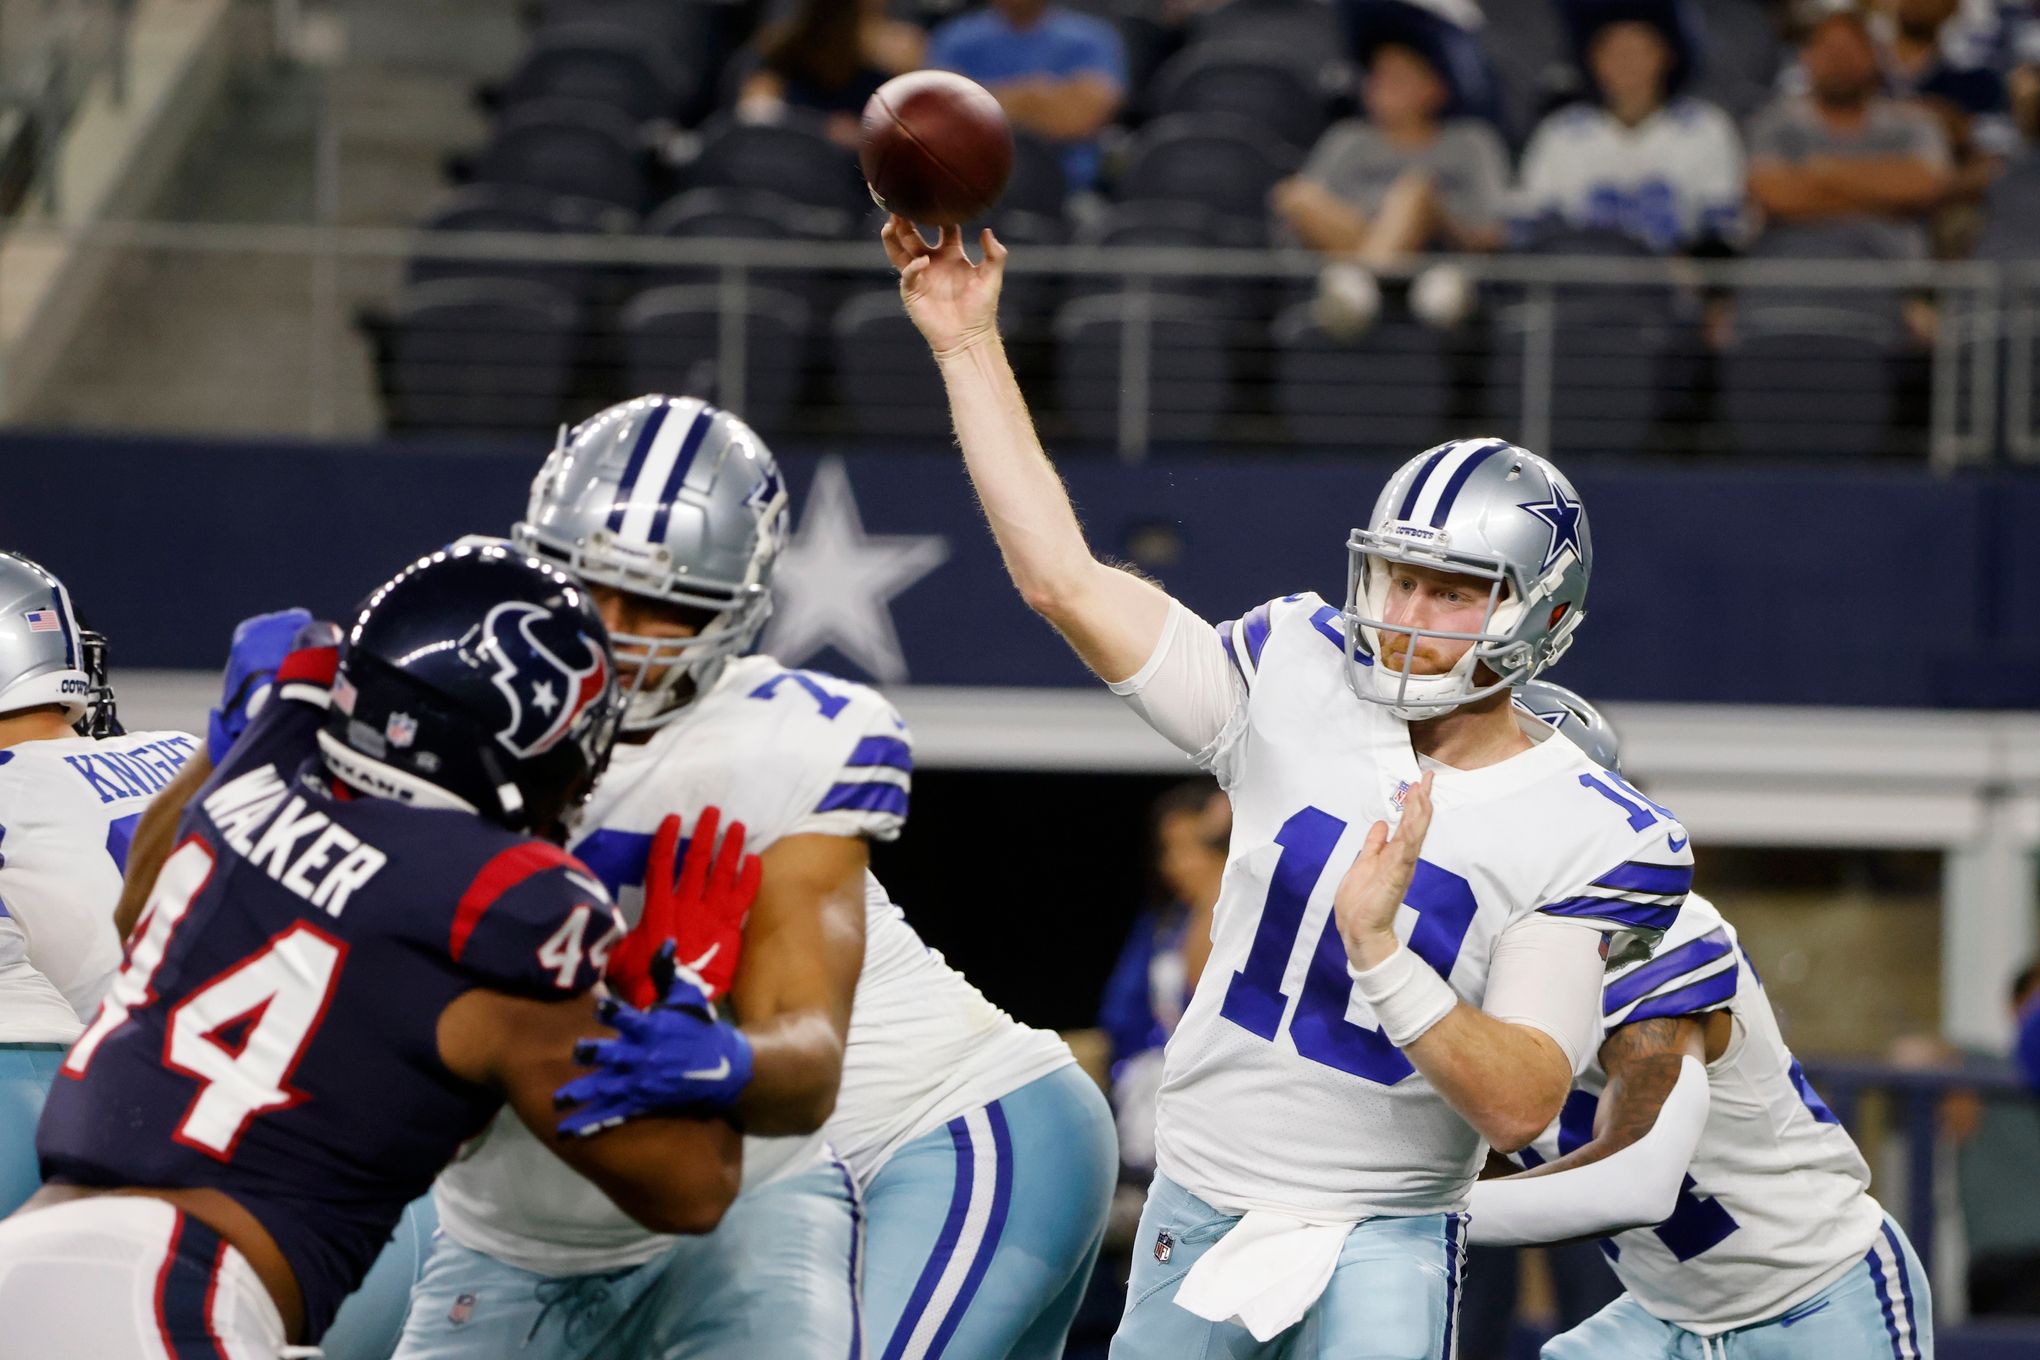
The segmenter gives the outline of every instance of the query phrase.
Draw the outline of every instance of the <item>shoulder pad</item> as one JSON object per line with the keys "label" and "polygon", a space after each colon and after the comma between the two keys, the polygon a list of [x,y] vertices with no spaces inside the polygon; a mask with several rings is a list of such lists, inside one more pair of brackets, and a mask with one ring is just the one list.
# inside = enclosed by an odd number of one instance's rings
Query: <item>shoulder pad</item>
{"label": "shoulder pad", "polygon": [[1304,620],[1336,648],[1342,650],[1345,644],[1339,607],[1327,604],[1316,593],[1306,592],[1267,601],[1237,618],[1215,625],[1218,638],[1250,693],[1255,686],[1266,644],[1279,628],[1295,625],[1295,621]]}

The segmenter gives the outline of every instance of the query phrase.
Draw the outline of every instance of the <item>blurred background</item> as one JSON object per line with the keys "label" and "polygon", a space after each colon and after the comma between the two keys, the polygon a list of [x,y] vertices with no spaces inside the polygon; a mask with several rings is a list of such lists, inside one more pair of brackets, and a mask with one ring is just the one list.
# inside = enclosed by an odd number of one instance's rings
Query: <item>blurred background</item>
{"label": "blurred background", "polygon": [[[931,64],[991,86],[1020,132],[1015,179],[989,222],[1013,250],[1004,320],[1029,398],[1100,551],[1138,564],[1213,620],[1293,590],[1342,595],[1345,539],[1396,462],[1442,438],[1491,431],[1557,457],[1583,490],[1599,548],[1589,627],[1554,678],[1604,704],[1624,734],[1628,773],[1694,831],[1701,887],[1737,924],[1796,1050],[1872,1156],[1878,1187],[1931,1264],[1945,1356],[2040,1356],[2040,1117],[2006,1062],[2018,1002],[2034,1003],[2040,791],[2040,10],[1997,0],[1878,0],[1859,8],[1765,0],[1337,0],[0,0],[0,542],[47,562],[106,634],[129,725],[199,725],[234,620],[291,603],[337,615],[401,561],[464,533],[506,529],[560,425],[645,390],[705,395],[746,415],[788,465],[797,520],[768,647],[784,660],[880,683],[913,725],[919,766],[911,831],[877,865],[921,933],[1020,1018],[1070,1031],[1121,1105],[1129,1205],[1148,1174],[1154,1055],[1198,978],[1229,818],[1222,798],[1096,685],[1012,593],[950,445],[939,380],[899,306],[855,163],[857,111],[887,76]],[[1589,1246],[1476,1261],[1462,1356],[1522,1355],[1613,1292]],[[1070,1354],[1100,1356],[1118,1311],[1124,1237]]]}

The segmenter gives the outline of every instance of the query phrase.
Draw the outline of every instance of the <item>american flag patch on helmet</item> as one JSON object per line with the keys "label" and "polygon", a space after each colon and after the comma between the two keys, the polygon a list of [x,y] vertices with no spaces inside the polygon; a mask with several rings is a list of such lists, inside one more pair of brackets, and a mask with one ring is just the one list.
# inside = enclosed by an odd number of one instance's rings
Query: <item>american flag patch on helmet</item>
{"label": "american flag patch on helmet", "polygon": [[23,617],[27,623],[29,632],[33,633],[61,631],[61,618],[55,609],[38,609],[24,612]]}

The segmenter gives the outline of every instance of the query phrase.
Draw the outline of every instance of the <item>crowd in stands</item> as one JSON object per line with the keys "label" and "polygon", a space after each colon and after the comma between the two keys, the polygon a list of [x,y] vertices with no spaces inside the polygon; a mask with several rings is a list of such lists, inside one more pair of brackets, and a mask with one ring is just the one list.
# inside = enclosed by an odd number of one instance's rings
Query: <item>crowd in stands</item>
{"label": "crowd in stands", "polygon": [[[861,239],[874,225],[852,157],[863,102],[888,77],[923,65],[958,70],[992,89],[1020,135],[1015,181],[991,223],[1011,243],[1304,247],[1327,260],[1317,288],[1269,298],[1192,279],[1149,301],[1187,356],[1172,360],[1186,392],[1226,367],[1244,313],[1288,350],[1356,343],[1379,321],[1462,329],[1484,302],[1462,270],[1421,267],[1428,252],[1879,260],[2040,257],[2029,210],[2040,198],[2040,9],[1987,0],[1310,0],[784,0],[746,5],[687,0],[542,0],[528,55],[491,97],[498,112],[489,144],[459,168],[467,181],[428,223],[436,228],[629,232],[689,238]],[[718,335],[713,270],[649,272],[621,282],[531,265],[491,273],[521,296],[477,292],[483,263],[425,253],[386,340],[384,374],[398,424],[410,407],[399,349],[421,327],[430,372],[435,317],[512,306],[529,330],[621,331],[620,375],[713,384],[704,338]],[[1797,289],[1745,307],[1713,294],[1690,305],[1697,347],[1719,357],[1745,344],[1873,343],[1863,363],[1887,368],[1931,343],[1937,318],[1925,299]],[[884,365],[899,359],[897,318],[870,295],[783,285],[752,300],[751,342],[768,362],[746,398],[793,404],[814,378],[768,370],[815,342]],[[1053,338],[1080,388],[1089,350],[1113,350],[1124,310],[1117,297],[1014,276],[1015,325]],[[939,403],[904,401],[898,433],[939,432]],[[1198,438],[1221,412],[1193,413],[1182,437]],[[1076,433],[1109,433],[1109,410],[1091,426],[1073,409]],[[516,384],[536,410],[549,394]]]}

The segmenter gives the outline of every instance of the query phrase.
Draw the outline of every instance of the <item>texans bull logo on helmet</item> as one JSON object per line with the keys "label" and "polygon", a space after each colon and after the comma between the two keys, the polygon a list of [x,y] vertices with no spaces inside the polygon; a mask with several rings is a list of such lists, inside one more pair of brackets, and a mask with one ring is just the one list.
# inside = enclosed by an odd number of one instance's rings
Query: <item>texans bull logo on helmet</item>
{"label": "texans bull logo on helmet", "polygon": [[473,653],[496,667],[491,679],[509,703],[510,721],[495,735],[503,746],[523,759],[543,754],[574,729],[581,715],[606,692],[609,661],[599,648],[591,647],[582,635],[536,604],[512,600],[493,607],[481,625]]}

